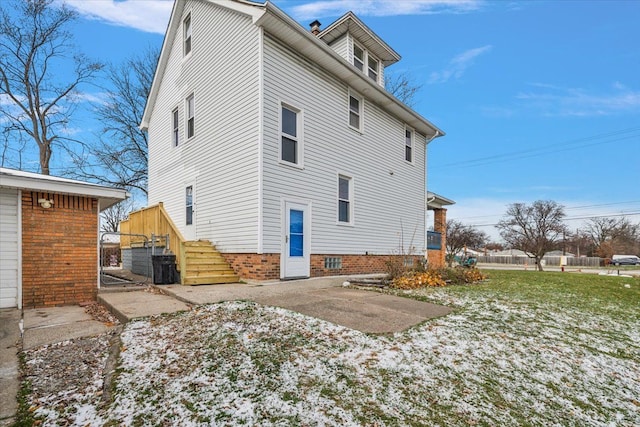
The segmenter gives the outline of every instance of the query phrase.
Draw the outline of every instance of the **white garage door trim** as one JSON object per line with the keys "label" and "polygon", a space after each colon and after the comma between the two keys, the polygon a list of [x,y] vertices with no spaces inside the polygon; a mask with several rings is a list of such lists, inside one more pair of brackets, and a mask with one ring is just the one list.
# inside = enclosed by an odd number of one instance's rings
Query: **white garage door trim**
{"label": "white garage door trim", "polygon": [[0,188],[0,308],[22,308],[21,281],[22,283],[22,237],[21,214],[21,191],[17,189],[7,188]]}

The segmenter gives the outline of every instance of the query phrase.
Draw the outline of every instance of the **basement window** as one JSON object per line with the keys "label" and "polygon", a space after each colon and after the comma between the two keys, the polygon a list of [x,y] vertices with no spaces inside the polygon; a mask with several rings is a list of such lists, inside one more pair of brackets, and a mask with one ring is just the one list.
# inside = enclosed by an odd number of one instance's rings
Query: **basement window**
{"label": "basement window", "polygon": [[340,257],[325,257],[324,260],[324,268],[327,269],[333,270],[337,270],[342,268],[342,258]]}

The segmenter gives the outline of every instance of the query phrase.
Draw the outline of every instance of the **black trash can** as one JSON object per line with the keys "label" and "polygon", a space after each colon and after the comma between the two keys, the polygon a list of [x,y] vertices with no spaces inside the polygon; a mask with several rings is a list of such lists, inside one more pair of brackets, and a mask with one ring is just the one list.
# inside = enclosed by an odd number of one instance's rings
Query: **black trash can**
{"label": "black trash can", "polygon": [[170,284],[174,283],[175,279],[174,275],[176,259],[176,254],[167,254],[163,255],[152,255],[153,273],[153,284]]}

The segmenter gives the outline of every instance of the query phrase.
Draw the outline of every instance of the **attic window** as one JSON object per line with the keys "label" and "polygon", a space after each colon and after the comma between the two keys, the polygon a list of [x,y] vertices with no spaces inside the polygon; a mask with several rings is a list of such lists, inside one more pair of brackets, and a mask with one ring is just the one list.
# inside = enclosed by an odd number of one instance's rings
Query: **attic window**
{"label": "attic window", "polygon": [[367,50],[361,47],[354,42],[352,45],[353,49],[353,65],[359,70],[368,76],[377,83],[379,83],[380,69],[380,61],[375,57]]}
{"label": "attic window", "polygon": [[364,72],[364,64],[365,58],[364,60],[365,55],[364,50],[355,44],[353,46],[353,62],[354,64],[359,70]]}
{"label": "attic window", "polygon": [[191,54],[192,42],[192,33],[191,20],[191,16],[189,13],[183,22],[184,40],[184,56]]}

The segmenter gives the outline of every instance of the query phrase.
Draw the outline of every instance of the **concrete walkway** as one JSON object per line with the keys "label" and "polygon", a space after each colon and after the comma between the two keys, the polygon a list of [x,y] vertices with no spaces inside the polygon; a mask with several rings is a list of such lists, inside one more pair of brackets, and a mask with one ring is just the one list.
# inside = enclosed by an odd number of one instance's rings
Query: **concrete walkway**
{"label": "concrete walkway", "polygon": [[21,336],[20,331],[21,311],[17,309],[0,309],[0,427],[9,426],[13,424],[14,418],[18,407],[16,398],[19,388],[19,363],[18,354]]}
{"label": "concrete walkway", "polygon": [[391,333],[401,331],[431,318],[443,316],[451,312],[450,308],[410,299],[357,289],[343,288],[344,277],[334,277],[287,281],[280,281],[257,284],[236,284],[191,286],[167,285],[157,286],[165,295],[143,292],[104,292],[98,295],[99,301],[108,308],[123,322],[139,317],[188,310],[190,306],[208,304],[236,300],[250,300],[261,304],[281,307],[367,333]]}

